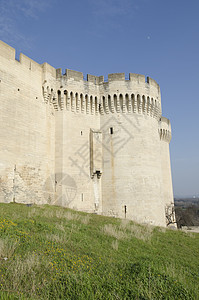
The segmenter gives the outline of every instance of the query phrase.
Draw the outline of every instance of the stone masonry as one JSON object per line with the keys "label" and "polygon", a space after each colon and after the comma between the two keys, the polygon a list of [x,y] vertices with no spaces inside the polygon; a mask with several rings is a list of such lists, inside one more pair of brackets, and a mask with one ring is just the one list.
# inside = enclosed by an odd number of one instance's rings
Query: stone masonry
{"label": "stone masonry", "polygon": [[161,105],[161,97],[159,85],[152,79],[143,75],[130,73],[127,80],[124,73],[109,74],[107,81],[101,76],[88,75],[85,81],[82,73],[66,69],[63,75],[61,69],[55,69],[47,63],[39,64],[21,53],[19,61],[15,59],[15,50],[0,40],[0,118],[1,122],[0,133],[0,202],[8,202],[46,204],[59,205],[83,211],[134,220],[140,223],[145,223],[163,226],[175,222],[169,147],[171,136],[171,126],[169,120],[162,116]]}

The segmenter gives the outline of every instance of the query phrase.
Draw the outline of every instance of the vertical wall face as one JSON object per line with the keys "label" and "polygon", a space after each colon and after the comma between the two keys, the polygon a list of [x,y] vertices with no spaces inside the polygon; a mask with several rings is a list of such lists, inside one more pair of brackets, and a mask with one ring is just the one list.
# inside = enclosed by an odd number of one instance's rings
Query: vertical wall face
{"label": "vertical wall face", "polygon": [[171,126],[169,120],[163,117],[162,117],[159,123],[159,127],[160,143],[161,163],[162,175],[163,184],[162,189],[162,195],[165,206],[166,219],[167,225],[173,224],[175,222],[174,205],[173,191],[172,184],[171,170],[170,163],[170,156],[169,145],[171,138]]}
{"label": "vertical wall face", "polygon": [[43,103],[42,86],[42,67],[30,59],[23,55],[20,56],[20,61],[15,60],[15,50],[2,42],[0,44],[0,94],[1,104],[0,117],[1,121],[0,138],[0,201],[5,202],[9,202],[14,201],[28,203],[34,202],[39,203],[45,203],[45,182],[49,175],[54,172],[54,118],[50,107]]}
{"label": "vertical wall face", "polygon": [[[126,117],[119,115],[116,120],[112,120],[110,124],[114,131],[109,141],[104,140],[104,173],[102,177],[103,195],[103,210],[106,214],[135,220],[139,222],[143,222],[158,225],[165,225],[164,203],[161,200],[162,176],[160,166],[160,146],[156,120],[151,121],[148,117],[131,115]],[[108,130],[102,132],[104,136],[107,134]],[[128,127],[128,133],[126,129]]]}
{"label": "vertical wall face", "polygon": [[[102,177],[102,186],[103,212],[108,215],[113,215],[124,218],[132,219],[141,222],[165,226],[165,213],[164,202],[161,196],[162,192],[162,180],[160,150],[160,140],[158,130],[158,121],[160,114],[160,107],[157,103],[160,98],[159,90],[152,87],[147,83],[135,81],[131,82],[120,81],[115,77],[106,87],[104,110],[101,120],[101,129],[103,136],[103,143],[104,171]],[[110,104],[106,106],[106,99],[110,98]]]}
{"label": "vertical wall face", "polygon": [[[61,177],[57,181],[57,204],[75,209],[91,212],[95,212],[95,202],[100,202],[98,209],[99,213],[102,210],[101,205],[101,195],[100,180],[95,178],[92,179],[90,173],[90,128],[99,128],[99,122],[96,121],[96,117],[92,115],[80,114],[73,112],[59,111],[56,116],[57,149],[56,162],[56,172],[57,174],[61,173]],[[60,124],[60,119],[62,118],[63,122],[64,123]],[[58,190],[60,184],[62,192]],[[98,199],[96,200],[95,192],[98,196]]]}
{"label": "vertical wall face", "polygon": [[[69,79],[64,75],[57,79],[57,101],[58,105],[56,113],[56,148],[55,152],[56,178],[56,204],[79,210],[102,213],[101,186],[101,180],[97,176],[97,172],[92,178],[91,173],[91,129],[96,132],[99,131],[100,125],[100,120],[97,102],[98,86],[94,83],[86,83],[81,80],[81,73],[77,72],[72,72]],[[62,87],[60,90],[59,88],[62,83]]]}
{"label": "vertical wall face", "polygon": [[[161,116],[161,101],[159,85],[152,79],[136,74],[130,74],[129,80],[125,80],[125,73],[108,74],[108,82],[104,82],[103,76],[88,75],[85,82],[81,72],[69,70],[63,75],[60,69],[56,70],[46,63],[40,65],[22,54],[19,61],[15,60],[15,50],[0,41],[0,91],[1,105],[0,116],[1,120],[0,137],[0,201],[4,202],[43,203],[55,204],[80,210],[131,219],[141,222],[165,226],[165,206],[167,216],[174,221],[174,217],[170,212],[173,208],[173,199],[169,152],[170,130],[170,122]],[[171,221],[167,219],[167,224]]]}

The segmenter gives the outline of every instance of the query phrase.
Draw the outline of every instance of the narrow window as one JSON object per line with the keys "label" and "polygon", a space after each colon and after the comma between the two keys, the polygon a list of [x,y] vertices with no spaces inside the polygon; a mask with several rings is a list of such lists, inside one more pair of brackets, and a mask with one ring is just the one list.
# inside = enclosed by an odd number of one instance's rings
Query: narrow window
{"label": "narrow window", "polygon": [[61,108],[61,91],[59,89],[57,93],[58,95],[58,103],[60,110]]}
{"label": "narrow window", "polygon": [[111,97],[112,96],[108,95],[108,104],[109,110],[111,113]]}
{"label": "narrow window", "polygon": [[103,108],[105,112],[106,110],[106,106],[105,97],[104,96],[102,97],[103,101]]}
{"label": "narrow window", "polygon": [[125,217],[126,219],[127,210],[127,206],[125,204],[124,208],[125,212]]}
{"label": "narrow window", "polygon": [[97,97],[95,97],[95,114],[97,111]]}
{"label": "narrow window", "polygon": [[81,136],[84,134],[82,133],[84,132],[80,131]]}
{"label": "narrow window", "polygon": [[80,99],[81,107],[81,111],[83,111],[84,107],[83,95],[81,93],[80,95]]}
{"label": "narrow window", "polygon": [[118,95],[114,94],[114,103],[115,111],[117,111],[117,96]]}
{"label": "narrow window", "polygon": [[76,93],[75,96],[76,109],[77,111],[78,106],[79,102],[78,104],[78,93]]}
{"label": "narrow window", "polygon": [[121,93],[119,96],[120,107],[121,113],[123,110],[123,96]]}
{"label": "narrow window", "polygon": [[113,127],[110,127],[110,133],[112,136],[113,132]]}

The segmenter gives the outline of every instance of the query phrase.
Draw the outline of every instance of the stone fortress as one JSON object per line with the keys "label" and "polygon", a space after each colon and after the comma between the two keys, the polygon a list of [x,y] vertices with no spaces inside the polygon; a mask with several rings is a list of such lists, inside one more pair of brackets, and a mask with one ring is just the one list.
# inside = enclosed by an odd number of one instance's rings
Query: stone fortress
{"label": "stone fortress", "polygon": [[0,118],[1,122],[0,133],[0,202],[8,202],[46,204],[59,205],[82,211],[130,219],[143,223],[164,226],[175,221],[173,210],[173,195],[170,162],[169,143],[171,139],[171,126],[169,120],[162,116],[161,105],[161,97],[159,85],[151,78],[136,74],[130,73],[127,80],[124,73],[109,74],[107,81],[101,76],[88,75],[85,81],[82,73],[66,69],[63,75],[61,69],[56,69],[47,63],[39,64],[21,53],[19,60],[15,59],[15,49],[0,41]]}

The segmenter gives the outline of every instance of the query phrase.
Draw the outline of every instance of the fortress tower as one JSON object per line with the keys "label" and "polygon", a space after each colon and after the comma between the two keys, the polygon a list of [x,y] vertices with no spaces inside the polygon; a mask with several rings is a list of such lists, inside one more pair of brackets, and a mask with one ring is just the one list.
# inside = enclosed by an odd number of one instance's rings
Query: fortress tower
{"label": "fortress tower", "polygon": [[1,106],[0,115],[1,119],[0,138],[0,201],[60,205],[84,211],[118,217],[132,219],[138,222],[164,226],[176,221],[173,211],[173,196],[170,164],[169,143],[171,139],[171,128],[169,120],[161,116],[161,98],[159,85],[152,79],[141,75],[130,73],[127,80],[124,73],[108,74],[108,82],[101,76],[88,75],[85,81],[82,73],[67,69],[62,76],[62,69],[55,69],[47,63],[40,65],[21,53],[19,61],[15,59],[15,49],[0,41],[0,92]]}

